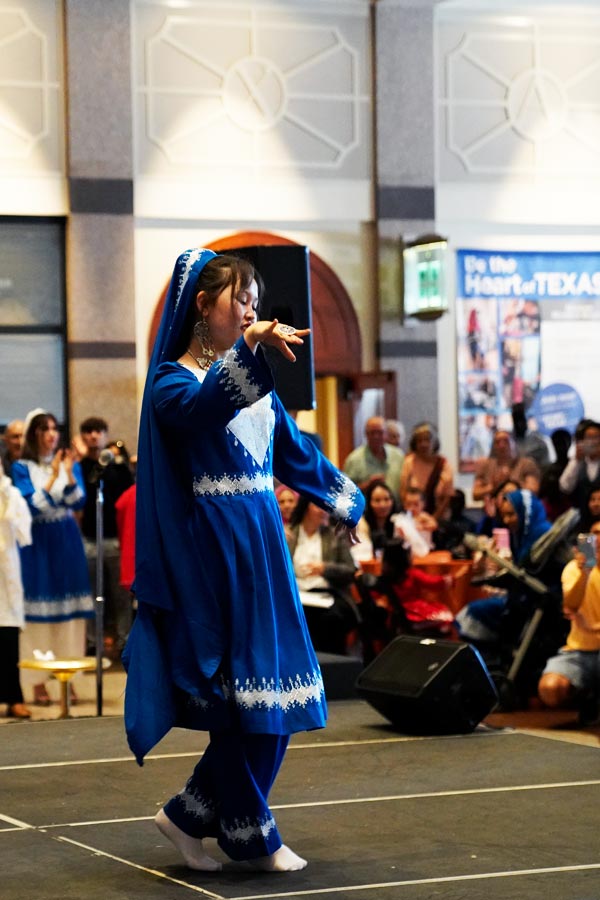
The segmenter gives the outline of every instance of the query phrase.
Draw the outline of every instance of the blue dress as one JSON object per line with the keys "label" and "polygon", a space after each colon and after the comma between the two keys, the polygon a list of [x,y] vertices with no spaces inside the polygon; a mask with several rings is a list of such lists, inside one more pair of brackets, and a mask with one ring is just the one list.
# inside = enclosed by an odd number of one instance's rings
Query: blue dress
{"label": "blue dress", "polygon": [[76,462],[72,468],[76,483],[69,486],[67,476],[62,465],[50,493],[45,490],[51,471],[50,463],[38,463],[31,460],[21,460],[13,464],[12,471],[13,482],[27,501],[32,517],[32,544],[21,549],[21,563],[25,602],[25,618],[31,622],[61,622],[76,618],[88,618],[94,615],[93,599],[91,595],[88,569],[80,531],[73,512],[82,508],[85,501],[85,492],[80,467]]}
{"label": "blue dress", "polygon": [[[129,671],[126,698],[126,725],[131,746],[139,760],[172,725],[210,730],[235,727],[245,732],[283,735],[325,726],[326,705],[321,674],[308,633],[273,485],[273,475],[331,512],[349,526],[357,524],[365,504],[359,489],[318,451],[313,442],[303,437],[272,389],[272,377],[259,348],[255,356],[242,339],[206,372],[192,372],[177,362],[164,362],[157,367],[150,393],[157,422],[172,451],[171,466],[187,496],[187,510],[167,554],[171,562],[169,576],[176,589],[176,606],[168,610],[142,603],[123,656]],[[211,610],[211,638],[206,637],[207,610]]]}

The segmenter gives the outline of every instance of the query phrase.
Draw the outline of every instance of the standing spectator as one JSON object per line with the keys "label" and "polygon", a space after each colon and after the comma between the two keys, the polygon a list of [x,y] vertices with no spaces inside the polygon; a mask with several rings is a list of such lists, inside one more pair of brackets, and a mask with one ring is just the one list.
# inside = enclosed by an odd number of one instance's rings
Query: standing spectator
{"label": "standing spectator", "polygon": [[19,718],[30,718],[31,711],[24,705],[18,668],[19,654],[19,633],[24,625],[24,601],[19,552],[18,547],[31,544],[31,515],[23,497],[4,472],[0,461],[0,702],[8,704],[8,716]]}
{"label": "standing spectator", "polygon": [[11,472],[13,463],[21,457],[24,432],[24,423],[20,420],[13,420],[7,424],[3,436],[4,448],[1,455],[0,461],[2,462],[4,473],[8,478],[12,477]]}
{"label": "standing spectator", "polygon": [[385,442],[404,451],[404,447],[406,438],[406,431],[403,423],[397,420],[389,419],[385,421]]}
{"label": "standing spectator", "polygon": [[556,458],[554,462],[549,464],[542,476],[538,495],[544,504],[549,520],[553,522],[570,507],[570,500],[560,489],[560,478],[569,461],[568,456],[571,444],[571,435],[566,429],[557,429],[550,435],[555,452]]}
{"label": "standing spectator", "polygon": [[378,415],[368,419],[365,426],[365,432],[366,442],[348,455],[343,466],[344,471],[364,492],[372,482],[381,481],[385,482],[392,491],[397,502],[399,497],[400,477],[404,461],[404,454],[400,449],[385,442],[385,426],[384,419]]}
{"label": "standing spectator", "polygon": [[567,495],[572,505],[584,513],[590,491],[595,486],[600,486],[600,424],[590,420],[585,420],[575,433],[575,457],[568,462],[559,479],[559,485],[562,492]]}
{"label": "standing spectator", "polygon": [[[35,649],[53,652],[56,657],[81,657],[85,650],[85,619],[93,616],[93,605],[84,550],[74,511],[81,509],[85,501],[85,490],[79,464],[75,462],[73,450],[58,448],[59,436],[56,417],[39,409],[29,414],[25,423],[25,438],[21,460],[13,463],[13,481],[28,503],[32,516],[32,544],[21,549],[21,557],[27,627],[22,639],[22,656],[32,657]],[[45,687],[45,680],[34,683],[34,702],[43,705],[51,703]],[[41,676],[36,672],[26,672],[23,677],[24,683]]]}
{"label": "standing spectator", "polygon": [[528,428],[526,409],[524,402],[515,402],[512,406],[513,433],[517,449],[521,457],[528,457],[534,460],[542,474],[550,463],[550,450],[547,442],[543,435]]}
{"label": "standing spectator", "polygon": [[495,433],[489,457],[480,459],[476,461],[473,489],[473,500],[478,501],[485,501],[494,495],[499,486],[507,480],[517,483],[521,487],[532,491],[537,494],[539,488],[540,472],[538,467],[534,460],[519,456],[512,438],[509,432],[500,430]]}
{"label": "standing spectator", "polygon": [[425,510],[440,521],[446,514],[454,488],[452,469],[446,458],[439,453],[439,440],[434,426],[426,422],[416,426],[412,434],[409,445],[410,452],[406,457],[402,471],[400,489],[402,505],[406,508],[406,495],[409,488],[416,488],[423,492],[425,499]]}
{"label": "standing spectator", "polygon": [[[131,627],[132,617],[131,595],[120,585],[120,551],[118,537],[115,504],[121,494],[133,484],[134,479],[128,464],[129,458],[121,443],[120,451],[108,465],[101,467],[98,462],[101,453],[108,445],[108,424],[103,418],[94,416],[81,421],[79,431],[83,453],[81,465],[86,491],[86,496],[81,525],[92,585],[96,584],[96,504],[98,479],[102,476],[103,488],[103,552],[104,556],[103,579],[103,593],[105,601],[105,652],[114,658],[119,657]],[[95,631],[91,626],[88,630],[88,644],[91,651],[95,640]]]}

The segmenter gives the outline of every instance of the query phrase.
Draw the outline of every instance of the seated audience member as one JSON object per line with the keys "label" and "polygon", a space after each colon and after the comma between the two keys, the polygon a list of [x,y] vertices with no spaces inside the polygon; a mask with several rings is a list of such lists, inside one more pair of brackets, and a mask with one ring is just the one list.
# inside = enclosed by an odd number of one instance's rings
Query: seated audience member
{"label": "seated audience member", "polygon": [[556,655],[548,659],[538,686],[539,697],[547,707],[562,707],[579,700],[583,718],[595,719],[598,714],[598,702],[600,687],[600,521],[591,525],[591,533],[595,534],[597,540],[595,565],[590,567],[582,553],[576,551],[575,558],[568,562],[562,573],[563,611],[571,623],[565,646]]}
{"label": "seated audience member", "polygon": [[584,513],[586,504],[591,488],[600,484],[600,424],[589,420],[584,420],[578,428],[575,435],[575,457],[568,462],[559,479],[560,490],[568,497],[570,504]]}
{"label": "seated audience member", "polygon": [[588,495],[587,502],[581,516],[579,524],[579,531],[583,533],[591,532],[593,525],[600,520],[600,485],[591,489]]}
{"label": "seated audience member", "polygon": [[346,651],[348,635],[357,627],[359,620],[358,612],[350,591],[356,572],[346,535],[337,535],[330,523],[328,513],[301,495],[292,516],[287,533],[287,540],[310,634],[316,650],[344,655]]}
{"label": "seated audience member", "polygon": [[[498,504],[498,511],[503,527],[509,530],[512,561],[521,568],[527,568],[530,551],[537,540],[551,528],[541,501],[529,491],[520,489],[502,495]],[[461,635],[464,639],[479,643],[490,644],[498,641],[501,635],[501,624],[503,615],[506,611],[507,597],[506,593],[496,593],[483,599],[473,601],[459,611],[456,617]],[[540,573],[535,576],[544,580]]]}
{"label": "seated audience member", "polygon": [[30,710],[24,705],[18,665],[19,659],[19,635],[25,623],[24,608],[24,596],[21,577],[19,547],[31,544],[31,515],[25,499],[4,472],[0,460],[0,703],[6,703],[8,716],[24,719],[31,716]]}
{"label": "seated audience member", "polygon": [[571,506],[569,499],[560,489],[560,478],[569,461],[568,456],[571,443],[571,435],[566,429],[557,429],[550,435],[556,456],[556,460],[548,465],[542,476],[538,495],[544,504],[549,520],[553,522]]}
{"label": "seated audience member", "polygon": [[382,482],[374,482],[365,490],[365,511],[357,527],[357,535],[361,541],[350,548],[354,560],[358,565],[361,561],[373,559],[384,547],[387,541],[393,537],[394,527],[394,516],[396,512],[396,504],[393,494],[388,486]]}
{"label": "seated audience member", "polygon": [[404,511],[394,516],[394,537],[403,539],[409,546],[414,556],[419,557],[425,556],[434,549],[433,536],[438,527],[438,521],[425,510],[425,498],[423,492],[417,488],[410,488],[405,492]]}
{"label": "seated audience member", "polygon": [[[98,461],[103,450],[108,448],[108,424],[103,418],[94,416],[81,421],[79,432],[79,448],[82,452],[81,467],[86,488],[86,498],[81,522],[81,526],[92,585],[96,585],[96,536],[96,511],[97,483],[101,475],[103,484],[103,593],[105,600],[105,653],[115,658],[119,658],[132,624],[132,607],[130,595],[120,586],[120,552],[117,530],[115,504],[121,494],[133,484],[133,476],[130,469],[128,455],[121,441],[121,446],[113,445],[119,452],[108,465],[101,467]],[[95,641],[95,627],[88,628],[88,643],[91,649]]]}
{"label": "seated audience member", "polygon": [[452,586],[452,576],[429,574],[411,565],[412,553],[402,540],[392,539],[386,545],[383,552],[381,576],[362,574],[357,577],[357,587],[360,598],[360,608],[362,620],[361,633],[366,664],[370,661],[398,634],[414,634],[446,637],[455,635],[453,614],[445,601]]}
{"label": "seated audience member", "polygon": [[491,495],[487,495],[483,503],[484,515],[478,524],[476,529],[476,533],[491,538],[495,528],[505,528],[498,509],[499,504],[504,496],[509,493],[520,489],[520,484],[512,480],[508,480],[501,483]]}
{"label": "seated audience member", "polygon": [[410,452],[406,456],[402,470],[400,484],[401,504],[406,508],[406,496],[409,489],[416,488],[423,492],[425,500],[425,510],[439,520],[446,516],[454,489],[452,468],[445,457],[439,454],[439,441],[435,428],[429,423],[420,423],[413,431],[409,445]]}
{"label": "seated audience member", "polygon": [[11,480],[12,464],[21,457],[24,435],[24,422],[20,420],[13,420],[7,424],[3,436],[3,446],[0,458],[3,468],[4,474]]}
{"label": "seated audience member", "polygon": [[517,402],[512,405],[513,434],[518,453],[521,457],[533,459],[542,474],[550,463],[550,449],[547,440],[541,433],[529,429],[528,424],[525,403]]}
{"label": "seated audience member", "polygon": [[275,493],[281,514],[284,525],[289,525],[291,516],[295,508],[298,501],[299,495],[296,491],[284,485],[280,485],[276,488]]}
{"label": "seated audience member", "polygon": [[385,442],[404,451],[404,447],[406,438],[406,431],[403,423],[397,420],[389,419],[385,421]]}
{"label": "seated audience member", "polygon": [[384,481],[398,500],[400,485],[400,476],[404,461],[404,454],[400,449],[385,442],[385,430],[384,419],[378,415],[368,419],[365,426],[366,443],[352,451],[347,457],[344,463],[343,470],[360,488],[363,492],[374,482]]}
{"label": "seated audience member", "polygon": [[462,546],[465,534],[470,533],[476,533],[476,524],[465,514],[466,500],[464,492],[459,489],[455,489],[450,500],[449,517],[438,523],[438,528],[432,536],[436,549],[442,549],[454,552],[461,548],[465,556],[466,552]]}
{"label": "seated audience member", "polygon": [[473,501],[482,501],[493,494],[501,483],[510,480],[516,482],[522,487],[537,493],[540,482],[540,470],[533,459],[519,456],[511,436],[508,431],[497,431],[494,436],[489,457],[481,459],[476,462],[473,490]]}

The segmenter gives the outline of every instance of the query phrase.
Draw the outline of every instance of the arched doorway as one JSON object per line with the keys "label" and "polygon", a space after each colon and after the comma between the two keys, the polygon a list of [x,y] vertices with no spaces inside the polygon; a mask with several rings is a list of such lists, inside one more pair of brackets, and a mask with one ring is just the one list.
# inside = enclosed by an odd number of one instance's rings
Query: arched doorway
{"label": "arched doorway", "polygon": [[[362,347],[359,323],[353,304],[344,286],[334,271],[318,255],[310,251],[310,268],[313,326],[313,342],[315,372],[316,376],[333,375],[349,376],[361,370]],[[258,231],[236,233],[219,239],[206,245],[210,249],[223,252],[247,246],[284,244],[289,245],[297,243],[279,235]],[[148,347],[148,358],[150,357],[162,313],[167,289],[166,285],[157,304],[152,319]]]}

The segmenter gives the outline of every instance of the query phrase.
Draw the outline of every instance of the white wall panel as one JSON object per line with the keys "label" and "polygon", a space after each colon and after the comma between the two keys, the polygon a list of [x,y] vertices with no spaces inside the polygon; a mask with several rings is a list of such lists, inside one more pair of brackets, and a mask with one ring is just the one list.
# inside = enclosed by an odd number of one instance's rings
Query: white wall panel
{"label": "white wall panel", "polygon": [[150,0],[134,0],[135,210],[138,216],[197,218],[284,220],[338,220],[357,221],[372,218],[369,28],[369,4],[364,0],[334,3],[296,2],[265,3],[192,0],[184,8]]}
{"label": "white wall panel", "polygon": [[62,68],[62,26],[59,0],[0,0],[0,214],[63,214],[67,208],[65,179],[63,79]]}

